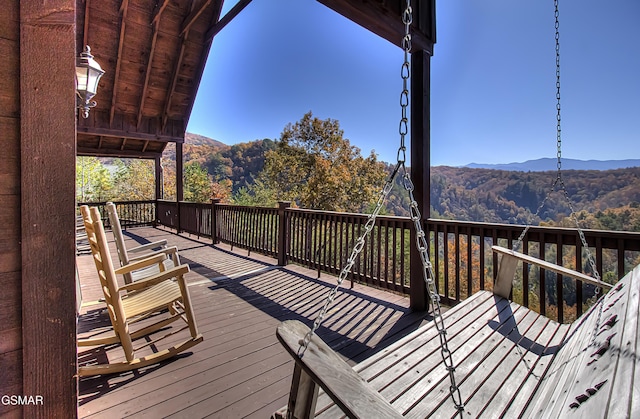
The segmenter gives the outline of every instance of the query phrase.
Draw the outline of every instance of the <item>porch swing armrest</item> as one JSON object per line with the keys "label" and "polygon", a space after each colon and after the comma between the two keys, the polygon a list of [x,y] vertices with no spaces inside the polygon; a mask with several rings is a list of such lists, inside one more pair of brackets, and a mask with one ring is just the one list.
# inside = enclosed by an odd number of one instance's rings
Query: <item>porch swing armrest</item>
{"label": "porch swing armrest", "polygon": [[[319,385],[340,409],[350,418],[370,418],[374,417],[401,418],[401,414],[397,411],[366,381],[362,378],[337,354],[323,341],[317,336],[313,336],[310,343],[303,356],[299,356],[300,343],[310,329],[299,321],[289,320],[281,323],[277,329],[277,336],[280,342],[294,359],[296,364],[296,369],[290,396],[288,409],[292,410],[297,413],[296,417],[313,417],[315,412],[315,397],[317,397],[317,386]],[[316,396],[310,395],[311,402],[301,399],[300,394],[308,391],[309,385],[301,392],[294,388],[297,381],[299,384],[312,379],[311,388],[316,391]],[[299,404],[305,404],[304,411],[300,412],[296,407],[300,408]]]}
{"label": "porch swing armrest", "polygon": [[606,292],[613,287],[612,285],[589,276],[583,273],[570,269],[509,249],[493,245],[492,251],[503,256],[499,264],[498,274],[494,288],[494,293],[505,298],[509,297],[517,263],[519,261],[537,266],[543,269],[576,279],[589,284],[603,288]]}

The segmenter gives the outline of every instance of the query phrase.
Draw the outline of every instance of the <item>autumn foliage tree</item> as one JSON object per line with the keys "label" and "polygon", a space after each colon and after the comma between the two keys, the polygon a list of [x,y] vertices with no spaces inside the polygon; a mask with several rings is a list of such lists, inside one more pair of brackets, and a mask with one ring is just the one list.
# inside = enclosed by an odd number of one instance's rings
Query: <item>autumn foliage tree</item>
{"label": "autumn foliage tree", "polygon": [[128,159],[125,161],[118,159],[113,162],[116,167],[114,177],[114,184],[115,196],[119,200],[149,200],[154,199],[155,193],[155,172],[153,160],[133,159]]}
{"label": "autumn foliage tree", "polygon": [[360,149],[350,144],[349,140],[344,138],[344,134],[337,120],[328,119],[324,120],[314,117],[310,111],[299,121],[285,127],[274,149],[266,153],[264,170],[257,176],[260,182],[255,184],[268,189],[277,200],[289,200],[304,208],[335,211],[359,212],[375,199],[384,181],[385,173],[382,164],[378,162],[373,152],[366,158],[361,156]]}

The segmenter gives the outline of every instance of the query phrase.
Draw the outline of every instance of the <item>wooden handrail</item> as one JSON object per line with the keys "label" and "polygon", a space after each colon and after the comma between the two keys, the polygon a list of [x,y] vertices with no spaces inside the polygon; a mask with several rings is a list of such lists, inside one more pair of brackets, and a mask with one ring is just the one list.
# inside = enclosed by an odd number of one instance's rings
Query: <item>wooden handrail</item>
{"label": "wooden handrail", "polygon": [[[343,267],[347,255],[367,219],[367,215],[289,208],[284,209],[284,224],[277,208],[240,206],[218,203],[214,205],[158,200],[149,204],[153,207],[148,210],[161,225],[178,228],[201,237],[211,237],[215,231],[215,241],[277,258],[281,263],[297,263],[321,272],[337,275]],[[467,298],[477,290],[491,288],[494,276],[498,269],[498,253],[489,251],[491,244],[509,248],[525,227],[517,225],[434,219],[427,219],[423,222],[428,239],[434,275],[438,282],[438,291],[443,304],[454,305]],[[414,243],[409,239],[410,221],[407,217],[380,216],[357,262],[349,276],[351,280],[406,294],[410,293],[410,264],[409,247]],[[596,230],[584,230],[586,240],[596,259],[596,266],[603,278],[622,277],[640,252],[640,233]],[[527,291],[517,295],[517,301],[526,307],[535,306],[537,301],[548,301],[554,305],[563,300],[572,308],[567,316],[562,304],[558,304],[557,321],[564,322],[582,314],[584,303],[591,295],[592,290],[578,286],[573,290],[546,286],[544,274],[537,278],[529,278],[528,271],[522,271],[522,289]],[[575,258],[576,266],[583,267],[582,246],[575,229],[552,227],[532,226],[527,233],[525,254],[538,248],[542,260],[554,255],[557,261],[567,257]],[[146,216],[148,204],[140,202],[137,206],[122,202],[117,204],[131,212],[133,218],[128,226],[145,225],[145,219],[136,214],[137,209]],[[538,305],[539,313],[546,315],[547,303]],[[587,283],[592,283],[585,278],[578,278]],[[212,218],[217,221],[214,227],[211,223]],[[575,295],[562,295],[574,291]],[[556,294],[546,296],[547,291]]]}

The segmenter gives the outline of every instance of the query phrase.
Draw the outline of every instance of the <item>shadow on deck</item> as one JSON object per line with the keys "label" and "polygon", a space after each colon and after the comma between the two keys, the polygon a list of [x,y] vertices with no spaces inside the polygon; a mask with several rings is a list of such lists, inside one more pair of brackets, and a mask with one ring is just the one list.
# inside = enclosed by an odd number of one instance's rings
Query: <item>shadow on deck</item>
{"label": "shadow on deck", "polygon": [[[233,251],[222,245],[213,246],[205,241],[159,229],[137,228],[126,232],[131,245],[166,238],[169,244],[179,247],[181,260],[192,268],[188,278],[199,329],[205,340],[190,351],[168,362],[126,373],[84,378],[79,381],[79,417],[267,417],[286,403],[294,362],[276,340],[275,328],[281,321],[295,319],[311,325],[337,278],[326,275],[317,279],[316,272],[294,265],[278,267],[274,260],[260,255],[247,256],[245,250]],[[352,290],[345,282],[317,334],[352,365],[365,359],[413,331],[428,319],[425,313],[414,313],[409,310],[407,297],[356,284]],[[91,256],[81,255],[77,260],[84,302],[78,326],[79,333],[84,336],[109,321],[97,300],[101,296]],[[80,350],[79,360],[101,357],[122,357],[121,349],[117,347],[90,351]]]}

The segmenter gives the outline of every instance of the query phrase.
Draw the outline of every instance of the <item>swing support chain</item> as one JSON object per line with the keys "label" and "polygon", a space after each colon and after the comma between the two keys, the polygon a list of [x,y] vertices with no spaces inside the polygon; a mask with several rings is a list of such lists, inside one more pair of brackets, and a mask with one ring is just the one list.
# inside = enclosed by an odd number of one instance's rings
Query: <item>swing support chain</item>
{"label": "swing support chain", "polygon": [[[593,275],[596,280],[601,281],[601,277],[596,265],[595,258],[592,253],[587,242],[583,229],[582,229],[566,187],[562,175],[562,144],[561,113],[560,52],[559,11],[558,0],[554,0],[555,32],[555,52],[556,74],[556,127],[557,169],[556,177],[550,189],[532,217],[532,220],[539,216],[543,208],[552,194],[557,191],[561,191],[570,211],[570,217],[575,224],[580,240]],[[530,229],[532,222],[529,222],[513,245],[512,250],[516,251],[523,243],[524,238]],[[595,329],[591,338],[591,343],[594,343],[601,320],[602,310],[602,303],[598,311]],[[594,296],[597,304],[601,303],[601,287],[596,287]],[[525,254],[528,249],[522,249]]]}
{"label": "swing support chain", "polygon": [[298,354],[301,358],[307,349],[312,337],[320,326],[340,287],[356,263],[357,258],[365,246],[365,240],[374,227],[376,219],[393,187],[398,172],[403,163],[399,161],[394,170],[387,180],[384,185],[373,212],[369,215],[363,231],[356,241],[351,253],[339,275],[336,283],[325,300],[324,305],[315,320],[312,327],[304,337],[300,343]]}
{"label": "swing support chain", "polygon": [[455,379],[455,367],[452,356],[452,352],[449,348],[448,343],[447,332],[441,310],[440,299],[434,279],[435,277],[429,255],[429,250],[426,235],[422,226],[422,217],[413,193],[414,186],[409,175],[405,170],[403,177],[403,183],[405,190],[409,193],[410,202],[411,220],[414,224],[416,241],[416,245],[419,252],[423,268],[423,278],[426,284],[431,304],[431,313],[434,324],[437,330],[440,341],[440,351],[442,359],[449,376],[450,381],[450,385],[449,389],[451,397],[456,409],[461,417],[464,410],[464,405],[460,391]]}
{"label": "swing support chain", "polygon": [[455,367],[450,349],[448,345],[447,333],[440,305],[440,299],[435,282],[435,277],[429,257],[429,249],[426,236],[421,222],[422,218],[418,204],[413,194],[414,186],[405,165],[406,157],[405,138],[409,131],[409,120],[407,114],[409,103],[409,96],[408,83],[410,76],[410,67],[411,37],[410,28],[412,21],[412,13],[411,0],[406,0],[406,6],[402,18],[405,28],[405,34],[402,40],[402,46],[404,53],[404,59],[401,69],[401,74],[403,86],[400,97],[401,117],[399,125],[400,145],[397,154],[397,162],[393,172],[386,181],[373,211],[369,216],[362,233],[358,238],[337,280],[336,285],[332,288],[310,330],[300,342],[298,356],[302,357],[315,333],[320,326],[341,285],[348,275],[355,264],[358,256],[364,248],[366,238],[374,228],[375,222],[395,182],[401,168],[403,172],[403,179],[402,183],[410,198],[410,218],[414,225],[415,230],[416,244],[421,259],[423,270],[423,276],[431,303],[432,319],[439,336],[442,360],[450,380],[449,391],[457,412],[462,417],[464,410],[464,404],[455,377]]}

